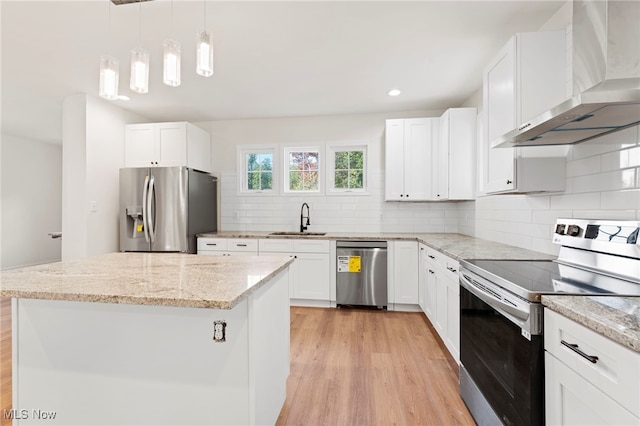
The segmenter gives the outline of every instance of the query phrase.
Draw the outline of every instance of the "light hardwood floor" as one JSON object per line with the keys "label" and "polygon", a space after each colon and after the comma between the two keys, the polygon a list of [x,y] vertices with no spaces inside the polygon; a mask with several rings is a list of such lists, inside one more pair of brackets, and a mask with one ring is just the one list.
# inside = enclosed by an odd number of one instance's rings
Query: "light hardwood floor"
{"label": "light hardwood floor", "polygon": [[[447,353],[432,327],[422,313],[383,312],[372,310],[307,308],[291,307],[291,367],[287,390],[287,398],[277,423],[281,425],[474,425],[474,421],[458,395],[456,364]],[[0,411],[1,425],[10,425],[11,421],[1,418],[2,409],[11,408],[11,332],[10,299],[0,299]]]}
{"label": "light hardwood floor", "polygon": [[451,366],[456,364],[443,349],[435,332],[422,313],[383,312],[370,310],[305,308],[293,307],[291,311],[291,369],[287,389],[287,398],[278,420],[277,425],[475,425],[474,421],[458,394],[458,372]]}

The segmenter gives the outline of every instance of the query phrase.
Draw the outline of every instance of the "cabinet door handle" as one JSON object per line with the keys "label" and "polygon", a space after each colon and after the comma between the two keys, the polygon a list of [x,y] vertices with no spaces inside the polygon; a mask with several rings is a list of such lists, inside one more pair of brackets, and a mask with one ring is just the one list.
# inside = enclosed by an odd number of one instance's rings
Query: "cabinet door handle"
{"label": "cabinet door handle", "polygon": [[506,183],[509,184],[507,185],[512,184],[512,180],[507,180]]}
{"label": "cabinet door handle", "polygon": [[435,256],[431,255],[429,255],[427,256],[431,259],[435,259]]}
{"label": "cabinet door handle", "polygon": [[432,274],[434,274],[434,271],[430,269],[427,271]]}
{"label": "cabinet door handle", "polygon": [[565,340],[561,340],[561,344],[573,351],[575,352],[582,357],[594,364],[598,362],[598,357],[596,356],[589,355],[584,352],[580,349],[579,348],[577,344],[574,344],[566,342]]}

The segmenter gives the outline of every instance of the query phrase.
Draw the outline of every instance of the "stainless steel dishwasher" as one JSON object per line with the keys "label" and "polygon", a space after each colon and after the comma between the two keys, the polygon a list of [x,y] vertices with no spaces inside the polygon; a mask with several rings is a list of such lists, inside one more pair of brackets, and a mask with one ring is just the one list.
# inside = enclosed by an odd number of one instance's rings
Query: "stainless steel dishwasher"
{"label": "stainless steel dishwasher", "polygon": [[336,245],[337,277],[337,284],[336,301],[337,305],[374,306],[380,309],[387,308],[387,241],[337,241]]}

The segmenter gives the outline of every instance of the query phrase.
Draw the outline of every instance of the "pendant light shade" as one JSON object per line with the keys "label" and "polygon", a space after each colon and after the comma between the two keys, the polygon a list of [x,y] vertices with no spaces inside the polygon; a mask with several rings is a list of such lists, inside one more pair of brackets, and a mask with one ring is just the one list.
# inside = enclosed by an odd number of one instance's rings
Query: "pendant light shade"
{"label": "pendant light shade", "polygon": [[149,52],[141,48],[137,48],[131,50],[131,66],[130,89],[135,92],[143,94],[148,92],[149,86]]}
{"label": "pendant light shade", "polygon": [[197,74],[207,77],[213,75],[213,36],[205,30],[197,35],[197,59],[196,70]]}
{"label": "pendant light shade", "polygon": [[164,84],[174,87],[181,85],[181,48],[180,44],[174,40],[168,39],[163,43],[163,80]]}
{"label": "pendant light shade", "polygon": [[108,100],[114,100],[118,99],[119,68],[119,63],[117,59],[107,55],[105,55],[100,57],[100,65],[99,96]]}

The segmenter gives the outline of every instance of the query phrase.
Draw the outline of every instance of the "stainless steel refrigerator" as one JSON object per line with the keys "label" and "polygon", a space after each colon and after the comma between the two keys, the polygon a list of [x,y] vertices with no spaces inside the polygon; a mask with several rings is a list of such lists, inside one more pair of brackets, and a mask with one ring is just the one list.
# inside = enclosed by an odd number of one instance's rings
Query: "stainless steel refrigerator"
{"label": "stainless steel refrigerator", "polygon": [[185,167],[154,167],[150,168],[120,168],[120,251],[180,252],[196,253],[196,234],[217,231],[217,179],[210,174]]}

